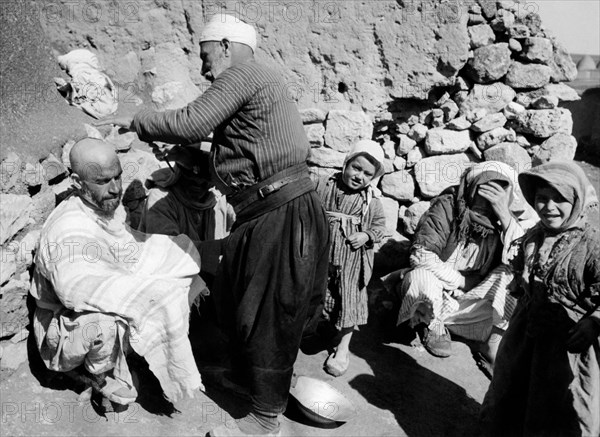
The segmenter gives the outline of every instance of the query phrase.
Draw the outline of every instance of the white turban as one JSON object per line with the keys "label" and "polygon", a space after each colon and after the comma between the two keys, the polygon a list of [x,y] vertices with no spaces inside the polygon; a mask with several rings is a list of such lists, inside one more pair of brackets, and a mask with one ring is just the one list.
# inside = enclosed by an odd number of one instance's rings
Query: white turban
{"label": "white turban", "polygon": [[227,39],[232,42],[242,43],[248,46],[255,52],[257,44],[257,40],[255,28],[251,25],[245,23],[234,16],[223,14],[215,14],[212,18],[205,26],[200,37],[200,42],[213,41],[220,41],[223,39]]}

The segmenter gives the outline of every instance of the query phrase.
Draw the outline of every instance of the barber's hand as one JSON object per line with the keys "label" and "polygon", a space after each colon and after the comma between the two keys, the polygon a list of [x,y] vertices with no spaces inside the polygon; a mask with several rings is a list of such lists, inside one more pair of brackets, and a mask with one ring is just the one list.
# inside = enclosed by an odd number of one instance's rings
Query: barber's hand
{"label": "barber's hand", "polygon": [[160,161],[170,161],[175,162],[184,167],[190,169],[195,165],[194,158],[191,151],[187,148],[179,145],[175,145],[164,143],[154,143],[153,141],[150,145],[155,156]]}
{"label": "barber's hand", "polygon": [[133,116],[125,115],[111,115],[98,120],[93,123],[94,126],[113,125],[121,127],[119,133],[123,133],[120,131],[126,131],[124,132],[132,131],[131,127],[133,120]]}
{"label": "barber's hand", "polygon": [[355,250],[361,247],[366,244],[369,240],[369,235],[364,232],[358,232],[351,235],[347,238],[347,242],[351,245],[351,247]]}
{"label": "barber's hand", "polygon": [[510,198],[510,189],[504,189],[501,185],[494,181],[489,181],[489,182],[482,184],[478,187],[478,194],[489,202],[493,211],[503,225],[507,227],[511,217],[509,208]]}
{"label": "barber's hand", "polygon": [[594,340],[596,340],[600,334],[600,325],[593,320],[586,317],[579,321],[574,327],[570,329],[569,334],[570,336],[567,341],[567,350],[571,353],[582,353],[590,347]]}

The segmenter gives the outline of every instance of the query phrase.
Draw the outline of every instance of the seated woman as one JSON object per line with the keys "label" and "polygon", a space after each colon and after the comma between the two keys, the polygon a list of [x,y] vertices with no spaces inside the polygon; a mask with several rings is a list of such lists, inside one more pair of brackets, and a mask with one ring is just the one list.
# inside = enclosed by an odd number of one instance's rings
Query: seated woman
{"label": "seated woman", "polygon": [[517,254],[511,263],[515,276],[510,288],[520,298],[498,353],[497,369],[484,400],[482,411],[484,430],[487,435],[531,435],[598,436],[600,432],[600,235],[598,228],[598,199],[583,170],[574,163],[550,162],[519,175],[519,181],[526,199],[540,215],[540,222],[523,237]]}
{"label": "seated woman", "polygon": [[521,199],[516,182],[516,171],[504,163],[489,161],[474,165],[465,171],[458,187],[452,187],[433,200],[430,208],[420,220],[411,249],[410,263],[412,269],[405,274],[391,274],[385,283],[400,296],[401,304],[397,324],[407,323],[420,332],[423,345],[433,356],[446,357],[451,354],[450,332],[481,344],[480,352],[490,373],[499,340],[516,302],[505,290],[512,277],[505,264],[510,257],[509,246],[511,241],[523,235],[524,229],[535,224],[535,214]]}

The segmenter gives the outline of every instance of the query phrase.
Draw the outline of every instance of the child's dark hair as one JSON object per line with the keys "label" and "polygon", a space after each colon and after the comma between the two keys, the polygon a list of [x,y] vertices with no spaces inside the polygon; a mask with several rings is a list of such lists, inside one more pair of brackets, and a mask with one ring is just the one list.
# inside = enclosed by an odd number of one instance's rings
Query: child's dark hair
{"label": "child's dark hair", "polygon": [[353,161],[359,157],[363,157],[376,168],[376,173],[380,171],[382,167],[383,164],[378,161],[371,155],[365,152],[359,152],[350,159],[347,163],[348,166],[352,161]]}

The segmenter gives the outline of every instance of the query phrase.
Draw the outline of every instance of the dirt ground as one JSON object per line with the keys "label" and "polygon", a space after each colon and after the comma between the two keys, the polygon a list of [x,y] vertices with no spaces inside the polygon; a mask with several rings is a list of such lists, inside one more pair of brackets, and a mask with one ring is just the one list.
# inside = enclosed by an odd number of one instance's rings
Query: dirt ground
{"label": "dirt ground", "polygon": [[[455,355],[447,359],[434,358],[422,348],[390,342],[381,322],[376,321],[371,326],[360,330],[355,336],[351,348],[353,354],[349,371],[339,379],[329,376],[321,369],[328,353],[324,350],[310,355],[300,352],[295,368],[296,374],[311,376],[328,382],[353,403],[357,414],[347,422],[327,429],[310,422],[301,414],[293,398],[289,401],[287,413],[282,418],[282,436],[346,436],[350,435],[411,436],[459,436],[475,434],[478,410],[489,382],[477,368],[466,345],[453,342]],[[80,393],[81,388],[66,385],[63,377],[47,380],[47,373],[41,370],[30,347],[30,362],[22,364],[17,371],[0,383],[2,412],[0,432],[2,436],[64,435],[151,436],[182,436],[203,435],[219,423],[231,424],[246,413],[249,405],[245,400],[205,379],[207,390],[195,398],[180,401],[172,408],[157,396],[156,384],[143,379],[139,399],[124,412],[99,415],[90,402]],[[192,337],[203,336],[195,345],[216,338],[210,327],[192,325]],[[199,368],[206,368],[207,361],[200,355]]]}

